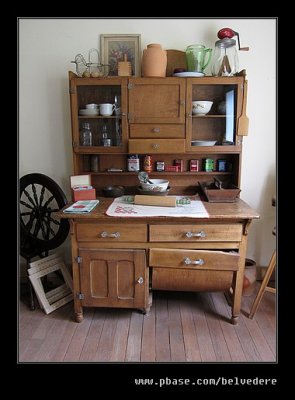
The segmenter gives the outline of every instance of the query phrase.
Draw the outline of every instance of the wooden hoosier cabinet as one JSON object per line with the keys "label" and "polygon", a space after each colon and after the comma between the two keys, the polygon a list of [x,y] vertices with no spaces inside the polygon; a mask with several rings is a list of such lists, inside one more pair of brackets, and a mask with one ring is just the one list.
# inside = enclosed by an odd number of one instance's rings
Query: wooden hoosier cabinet
{"label": "wooden hoosier cabinet", "polygon": [[[245,79],[245,73],[234,77],[168,78],[136,78],[120,77],[98,78],[80,78],[70,72],[70,86],[74,175],[90,174],[100,203],[89,215],[57,213],[60,218],[70,218],[71,224],[74,295],[76,322],[83,320],[83,307],[120,307],[135,308],[147,312],[152,306],[152,290],[203,291],[226,291],[232,294],[232,323],[237,323],[240,308],[248,231],[252,218],[259,218],[258,214],[239,198],[233,203],[208,203],[200,192],[200,194],[210,218],[158,217],[109,217],[104,213],[113,200],[102,197],[102,188],[108,185],[124,185],[126,194],[138,194],[138,182],[137,172],[127,170],[128,155],[138,154],[142,170],[144,154],[152,157],[152,170],[149,177],[169,179],[170,195],[196,195],[200,189],[198,183],[205,184],[217,177],[223,184],[239,186],[243,137],[247,132],[239,130],[239,118],[242,114]],[[90,103],[114,103],[116,97],[120,109],[112,116],[84,116],[78,112]],[[192,101],[213,101],[211,109],[207,115],[197,115],[192,113]],[[92,133],[92,146],[81,146],[80,135],[84,122],[88,122]],[[158,172],[156,168],[156,161],[163,161],[168,170]],[[181,160],[181,168],[176,172],[168,168],[174,165],[176,160]],[[105,147],[101,135],[106,129],[110,140]],[[98,167],[93,171],[92,157],[98,158]],[[191,169],[191,159],[198,168]]]}

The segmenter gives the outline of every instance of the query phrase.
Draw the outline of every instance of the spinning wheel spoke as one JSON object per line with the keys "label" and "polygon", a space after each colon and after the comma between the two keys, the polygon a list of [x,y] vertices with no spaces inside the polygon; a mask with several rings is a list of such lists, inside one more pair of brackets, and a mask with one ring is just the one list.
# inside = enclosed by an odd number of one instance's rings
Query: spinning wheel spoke
{"label": "spinning wheel spoke", "polygon": [[54,200],[54,196],[53,195],[44,203],[43,208],[49,207],[47,206]]}
{"label": "spinning wheel spoke", "polygon": [[33,234],[33,235],[36,239],[40,230],[41,225],[39,220],[37,218]]}
{"label": "spinning wheel spoke", "polygon": [[56,220],[49,216],[47,217],[48,219],[48,221],[54,223],[56,225],[60,225],[60,221]]}
{"label": "spinning wheel spoke", "polygon": [[20,203],[21,204],[28,208],[32,209],[33,211],[34,207],[33,207],[27,203],[21,200]]}
{"label": "spinning wheel spoke", "polygon": [[31,212],[23,212],[19,214],[22,216],[26,216],[31,215]]}
{"label": "spinning wheel spoke", "polygon": [[39,205],[42,206],[43,199],[44,199],[45,188],[46,187],[42,186],[41,193],[40,194]]}
{"label": "spinning wheel spoke", "polygon": [[30,217],[29,221],[25,224],[26,229],[30,232],[32,228],[35,217],[34,213],[33,212],[30,216]]}
{"label": "spinning wheel spoke", "polygon": [[51,236],[55,236],[55,233],[53,229],[51,228],[50,223],[47,219],[47,222],[45,219],[44,222],[47,228],[47,232],[48,231],[53,235]]}
{"label": "spinning wheel spoke", "polygon": [[32,186],[32,188],[34,199],[36,203],[37,207],[39,204],[37,194],[35,185],[34,184],[30,185]]}
{"label": "spinning wheel spoke", "polygon": [[35,204],[29,193],[28,194],[27,190],[24,189],[23,192],[27,197],[28,199],[34,207],[37,205],[39,204]]}
{"label": "spinning wheel spoke", "polygon": [[45,221],[40,220],[40,225],[42,234],[44,239],[47,240],[49,239],[49,235],[46,234],[44,227],[44,223]]}

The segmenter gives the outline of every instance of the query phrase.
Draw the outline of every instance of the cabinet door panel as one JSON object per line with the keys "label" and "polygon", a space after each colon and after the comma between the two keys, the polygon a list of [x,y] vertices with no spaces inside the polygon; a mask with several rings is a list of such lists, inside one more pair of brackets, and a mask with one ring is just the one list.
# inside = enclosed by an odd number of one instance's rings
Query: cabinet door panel
{"label": "cabinet door panel", "polygon": [[108,298],[108,266],[106,260],[100,259],[92,260],[91,259],[89,267],[90,267],[89,272],[89,285],[90,289],[91,297],[102,298]]}
{"label": "cabinet door panel", "polygon": [[118,298],[123,299],[133,299],[135,296],[135,276],[136,270],[135,265],[134,263],[127,260],[117,261],[117,271],[118,281],[117,290]]}
{"label": "cabinet door panel", "polygon": [[148,269],[146,266],[146,255],[144,250],[114,249],[110,250],[104,249],[79,249],[79,255],[82,259],[79,270],[80,274],[80,278],[81,292],[84,298],[82,300],[82,306],[107,307],[125,307],[146,309],[148,302]]}
{"label": "cabinet door panel", "polygon": [[184,80],[173,78],[165,78],[165,80],[157,78],[141,78],[130,80],[129,89],[129,118],[131,123],[152,123],[156,122],[163,123],[184,123],[185,119],[185,84]]}

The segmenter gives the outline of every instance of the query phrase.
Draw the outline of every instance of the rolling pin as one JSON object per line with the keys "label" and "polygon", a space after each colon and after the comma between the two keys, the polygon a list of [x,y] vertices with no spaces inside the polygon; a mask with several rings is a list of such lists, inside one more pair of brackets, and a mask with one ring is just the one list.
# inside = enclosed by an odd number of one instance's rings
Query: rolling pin
{"label": "rolling pin", "polygon": [[140,205],[170,207],[176,207],[176,197],[174,196],[166,196],[160,197],[162,196],[146,195],[135,195],[134,198],[134,204]]}

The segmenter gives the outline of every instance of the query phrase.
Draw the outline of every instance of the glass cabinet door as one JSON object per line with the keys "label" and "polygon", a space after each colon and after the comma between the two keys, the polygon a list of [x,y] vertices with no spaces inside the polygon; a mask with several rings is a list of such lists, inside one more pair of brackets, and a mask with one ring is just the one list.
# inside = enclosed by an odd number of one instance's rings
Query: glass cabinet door
{"label": "glass cabinet door", "polygon": [[[218,151],[234,151],[236,146],[240,145],[236,135],[237,116],[240,112],[240,105],[238,101],[239,95],[239,86],[230,82],[230,81],[225,84],[218,84],[196,83],[196,79],[192,80],[188,80],[187,103],[187,148],[191,151],[197,151],[204,150],[204,146],[210,151],[216,151],[218,146]],[[224,146],[233,146],[226,150]],[[209,77],[203,79],[209,81]]]}
{"label": "glass cabinet door", "polygon": [[[84,78],[78,78],[73,80],[73,86],[71,87],[73,140],[74,151],[78,153],[95,153],[122,152],[126,151],[127,145],[127,80],[114,78],[108,81],[92,78],[88,79]],[[88,128],[91,136],[90,140],[83,140],[83,134],[85,137],[85,124]]]}

